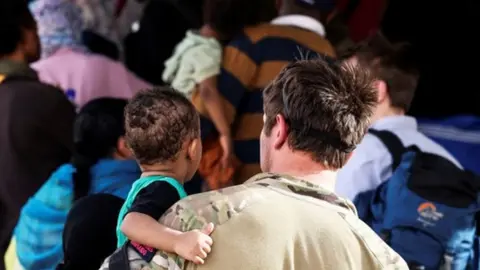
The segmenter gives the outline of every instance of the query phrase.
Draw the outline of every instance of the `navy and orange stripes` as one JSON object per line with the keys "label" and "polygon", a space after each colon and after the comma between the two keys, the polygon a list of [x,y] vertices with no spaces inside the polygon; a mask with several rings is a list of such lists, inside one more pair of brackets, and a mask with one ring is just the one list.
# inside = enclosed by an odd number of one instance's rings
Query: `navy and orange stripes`
{"label": "navy and orange stripes", "polygon": [[[334,56],[334,50],[327,40],[312,32],[295,27],[266,24],[259,26],[245,29],[244,34],[234,39],[224,50],[224,54],[221,73],[218,79],[218,89],[223,97],[226,116],[232,124],[232,133],[234,141],[235,155],[244,164],[236,176],[241,183],[260,171],[259,162],[259,138],[263,123],[263,107],[262,90],[288,63],[295,60],[316,57],[318,53]],[[202,138],[206,137],[214,130],[214,126],[209,119],[208,114],[201,101],[199,95],[194,95],[192,100],[202,116]]]}

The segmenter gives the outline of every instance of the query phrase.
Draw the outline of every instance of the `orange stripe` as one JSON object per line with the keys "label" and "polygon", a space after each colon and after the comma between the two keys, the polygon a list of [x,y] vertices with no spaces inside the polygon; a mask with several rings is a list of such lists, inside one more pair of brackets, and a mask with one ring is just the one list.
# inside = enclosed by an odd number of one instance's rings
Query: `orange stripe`
{"label": "orange stripe", "polygon": [[224,50],[224,54],[223,58],[222,63],[223,68],[231,74],[238,80],[240,81],[245,88],[249,88],[249,87],[258,67],[253,60],[246,54],[238,49],[233,47],[227,46]]}
{"label": "orange stripe", "polygon": [[237,128],[234,134],[234,140],[242,140],[259,139],[261,131],[263,127],[263,113],[254,113],[252,114],[244,114],[240,116],[236,123]]}
{"label": "orange stripe", "polygon": [[264,62],[259,66],[257,75],[253,81],[252,82],[252,89],[259,89],[263,90],[280,72],[289,62],[287,61],[266,61],[268,62]]}
{"label": "orange stripe", "polygon": [[429,202],[424,202],[426,203],[422,203],[418,208],[417,211],[420,212],[421,212],[428,208],[433,209],[431,210],[436,211],[436,207],[433,203]]}

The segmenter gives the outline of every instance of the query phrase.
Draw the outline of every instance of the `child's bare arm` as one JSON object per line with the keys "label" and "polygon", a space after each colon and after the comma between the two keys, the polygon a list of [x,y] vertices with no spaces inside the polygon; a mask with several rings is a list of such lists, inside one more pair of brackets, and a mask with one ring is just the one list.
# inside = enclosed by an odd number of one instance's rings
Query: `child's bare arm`
{"label": "child's bare arm", "polygon": [[171,229],[161,224],[149,216],[144,214],[132,212],[127,214],[124,219],[121,226],[121,231],[125,234],[128,239],[141,244],[147,246],[173,253],[176,240],[181,233],[181,232]]}
{"label": "child's bare arm", "polygon": [[224,165],[227,165],[232,154],[232,148],[231,135],[230,124],[226,116],[223,105],[224,103],[220,94],[216,86],[217,86],[216,82],[217,78],[215,77],[211,77],[201,82],[199,88],[200,94],[207,110],[213,123],[218,131],[220,135],[221,144],[224,151],[224,155],[223,159]]}
{"label": "child's bare arm", "polygon": [[223,101],[219,92],[216,86],[216,77],[210,77],[202,82],[200,85],[200,94],[208,112],[218,131],[222,135],[230,135],[230,125],[225,114],[223,106]]}
{"label": "child's bare arm", "polygon": [[210,224],[201,231],[197,230],[186,232],[182,232],[168,228],[149,216],[144,214],[132,212],[127,214],[122,223],[121,230],[129,239],[140,244],[162,250],[168,252],[177,254],[186,259],[198,264],[203,264],[206,257],[211,250],[211,246],[213,242],[209,235],[213,232],[213,224]]}

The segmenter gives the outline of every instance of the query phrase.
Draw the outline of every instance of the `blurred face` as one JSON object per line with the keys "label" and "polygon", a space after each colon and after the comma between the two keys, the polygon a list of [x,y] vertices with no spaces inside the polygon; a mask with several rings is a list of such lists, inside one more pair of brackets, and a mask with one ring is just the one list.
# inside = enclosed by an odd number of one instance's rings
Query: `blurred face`
{"label": "blurred face", "polygon": [[36,25],[35,26],[35,27],[27,29],[24,29],[24,34],[23,39],[20,45],[20,49],[24,56],[27,63],[31,63],[36,61],[40,59],[40,54],[41,50],[39,38]]}

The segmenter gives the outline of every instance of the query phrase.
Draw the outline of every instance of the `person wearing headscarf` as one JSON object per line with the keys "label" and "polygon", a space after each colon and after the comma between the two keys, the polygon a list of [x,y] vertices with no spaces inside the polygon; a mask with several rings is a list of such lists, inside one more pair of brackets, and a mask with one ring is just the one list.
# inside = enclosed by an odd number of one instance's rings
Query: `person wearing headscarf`
{"label": "person wearing headscarf", "polygon": [[68,0],[35,0],[28,5],[37,23],[42,49],[42,59],[31,66],[39,73],[40,81],[62,88],[71,101],[79,108],[90,100],[100,97],[131,98],[138,90],[150,87],[148,83],[137,77],[125,68],[123,64],[102,55],[90,52],[81,40],[85,24],[83,20],[81,8],[75,2]]}
{"label": "person wearing headscarf", "polygon": [[124,49],[123,42],[127,35],[131,32],[132,26],[136,21],[140,19],[147,1],[143,0],[72,0],[81,7],[83,17],[85,24],[85,30],[90,34],[103,38],[106,42],[110,42],[118,51],[117,58],[123,59],[123,53]]}
{"label": "person wearing headscarf", "polygon": [[63,262],[58,265],[57,270],[95,270],[99,269],[104,259],[116,249],[117,240],[115,230],[118,216],[124,200],[109,194],[94,194],[81,199],[74,205],[67,217],[63,234],[63,248],[64,258]]}
{"label": "person wearing headscarf", "polygon": [[67,215],[75,201],[90,194],[106,193],[125,199],[133,183],[140,175],[140,170],[125,142],[124,137],[125,132],[123,111],[128,101],[121,99],[101,98],[90,102],[80,110],[74,125],[74,152],[71,162],[61,166],[55,171],[41,188],[23,207],[14,235],[18,263],[23,269],[42,270],[52,270],[63,260],[62,241],[62,234]]}

